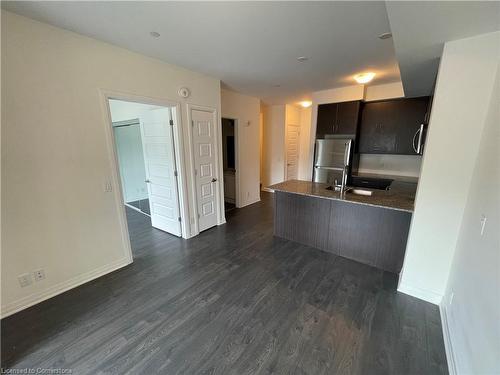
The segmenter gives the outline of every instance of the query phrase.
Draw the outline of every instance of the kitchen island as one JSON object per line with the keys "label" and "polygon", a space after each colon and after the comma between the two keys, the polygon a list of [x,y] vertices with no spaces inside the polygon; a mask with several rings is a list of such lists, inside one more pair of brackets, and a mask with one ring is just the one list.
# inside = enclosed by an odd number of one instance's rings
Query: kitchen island
{"label": "kitchen island", "polygon": [[414,202],[414,191],[395,188],[389,191],[373,190],[371,196],[358,195],[351,192],[342,193],[327,189],[327,184],[295,180],[291,180],[270,186],[275,192],[274,219],[274,235],[308,245],[394,273],[400,273],[403,262]]}

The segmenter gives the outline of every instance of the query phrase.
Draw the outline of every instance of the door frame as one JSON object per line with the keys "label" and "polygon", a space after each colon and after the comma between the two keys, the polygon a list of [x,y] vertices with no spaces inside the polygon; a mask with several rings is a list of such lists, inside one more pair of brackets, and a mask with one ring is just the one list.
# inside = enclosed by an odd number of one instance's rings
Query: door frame
{"label": "door frame", "polygon": [[188,129],[187,133],[188,147],[190,151],[190,161],[189,159],[192,195],[192,204],[196,213],[192,221],[194,224],[193,236],[200,233],[198,215],[198,208],[196,184],[196,177],[194,171],[195,167],[194,162],[194,145],[192,132],[193,128],[192,111],[195,110],[207,112],[212,114],[212,118],[214,122],[215,132],[215,161],[216,173],[219,182],[216,187],[216,193],[218,197],[217,212],[217,225],[221,225],[226,223],[224,207],[224,197],[222,155],[222,125],[221,118],[215,108],[187,103],[186,107],[188,123]]}
{"label": "door frame", "polygon": [[297,172],[297,179],[298,177],[300,158],[300,142],[301,130],[301,126],[296,124],[291,123],[289,124],[285,124],[285,137],[284,158],[284,178],[286,182],[288,179],[287,172],[288,156],[287,158],[288,136],[288,127],[290,126],[297,127],[299,136],[298,149]]}
{"label": "door frame", "polygon": [[[221,116],[221,126],[222,128],[222,118],[234,121],[235,151],[235,163],[236,167],[235,178],[235,207],[239,208],[240,206],[239,204],[241,200],[240,197],[240,162],[239,151],[240,147],[239,140],[239,119],[226,116]],[[221,147],[223,147],[222,144],[222,133],[221,134]],[[224,171],[222,165],[222,173]],[[223,131],[221,127],[221,132]]]}
{"label": "door frame", "polygon": [[189,238],[189,227],[187,218],[189,218],[189,210],[187,189],[186,174],[184,166],[184,148],[182,142],[183,137],[181,131],[182,126],[181,105],[179,102],[159,98],[155,98],[108,90],[99,90],[101,99],[102,111],[106,125],[105,128],[106,141],[108,152],[109,165],[111,166],[111,180],[114,187],[113,192],[118,209],[117,213],[119,218],[123,241],[126,247],[126,251],[131,262],[133,259],[123,194],[117,154],[115,141],[112,126],[112,118],[109,103],[110,99],[167,107],[171,108],[173,124],[173,129],[175,162],[178,173],[177,183],[178,187],[178,192],[179,210],[181,218],[181,234],[182,238]]}

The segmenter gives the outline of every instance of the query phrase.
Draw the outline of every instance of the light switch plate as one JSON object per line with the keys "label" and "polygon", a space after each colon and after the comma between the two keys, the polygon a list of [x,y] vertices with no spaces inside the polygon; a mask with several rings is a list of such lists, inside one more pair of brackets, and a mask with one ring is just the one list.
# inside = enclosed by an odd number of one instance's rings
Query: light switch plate
{"label": "light switch plate", "polygon": [[18,276],[18,280],[21,287],[25,287],[31,285],[33,281],[31,275],[32,274],[26,273]]}
{"label": "light switch plate", "polygon": [[481,220],[481,226],[480,235],[483,236],[484,231],[487,219],[488,218],[484,215],[482,215]]}

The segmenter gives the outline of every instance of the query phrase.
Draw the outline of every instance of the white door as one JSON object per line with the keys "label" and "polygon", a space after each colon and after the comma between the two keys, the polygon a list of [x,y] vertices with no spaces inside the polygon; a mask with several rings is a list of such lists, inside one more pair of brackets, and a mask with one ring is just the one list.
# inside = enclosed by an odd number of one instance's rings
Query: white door
{"label": "white door", "polygon": [[219,201],[218,186],[219,182],[218,180],[216,164],[216,143],[215,126],[213,113],[199,110],[192,110],[191,114],[192,120],[192,129],[193,147],[197,204],[199,231],[202,231],[217,225],[217,209]]}
{"label": "white door", "polygon": [[176,173],[175,155],[173,137],[173,130],[171,124],[172,116],[169,108],[162,108],[148,111],[141,114],[140,122],[146,173],[146,180],[148,187],[148,191],[152,226],[177,236],[181,236],[180,214],[178,198],[178,189]]}
{"label": "white door", "polygon": [[286,155],[286,180],[297,179],[298,177],[299,151],[300,139],[300,127],[295,125],[287,125]]}

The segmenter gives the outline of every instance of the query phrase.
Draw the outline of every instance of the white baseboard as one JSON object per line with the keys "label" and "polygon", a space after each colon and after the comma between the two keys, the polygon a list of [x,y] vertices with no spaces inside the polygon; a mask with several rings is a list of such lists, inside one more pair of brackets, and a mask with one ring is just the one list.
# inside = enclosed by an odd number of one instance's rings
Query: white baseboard
{"label": "white baseboard", "polygon": [[272,193],[274,193],[274,190],[267,187],[264,187],[260,190]]}
{"label": "white baseboard", "polygon": [[260,202],[260,198],[258,198],[252,201],[248,202],[247,202],[244,204],[237,207],[238,208],[242,208],[258,202]]}
{"label": "white baseboard", "polygon": [[447,361],[449,374],[452,375],[457,375],[458,373],[456,367],[456,363],[450,335],[449,325],[449,321],[446,308],[442,302],[439,306],[444,341]]}
{"label": "white baseboard", "polygon": [[121,268],[131,263],[131,260],[127,257],[85,273],[52,286],[40,292],[32,294],[5,305],[1,307],[1,312],[0,317],[1,319],[39,303],[78,286],[100,277],[111,272]]}
{"label": "white baseboard", "polygon": [[433,291],[425,290],[418,287],[413,286],[401,281],[398,287],[398,291],[403,293],[423,300],[432,303],[436,305],[440,305],[442,299],[442,295]]}

